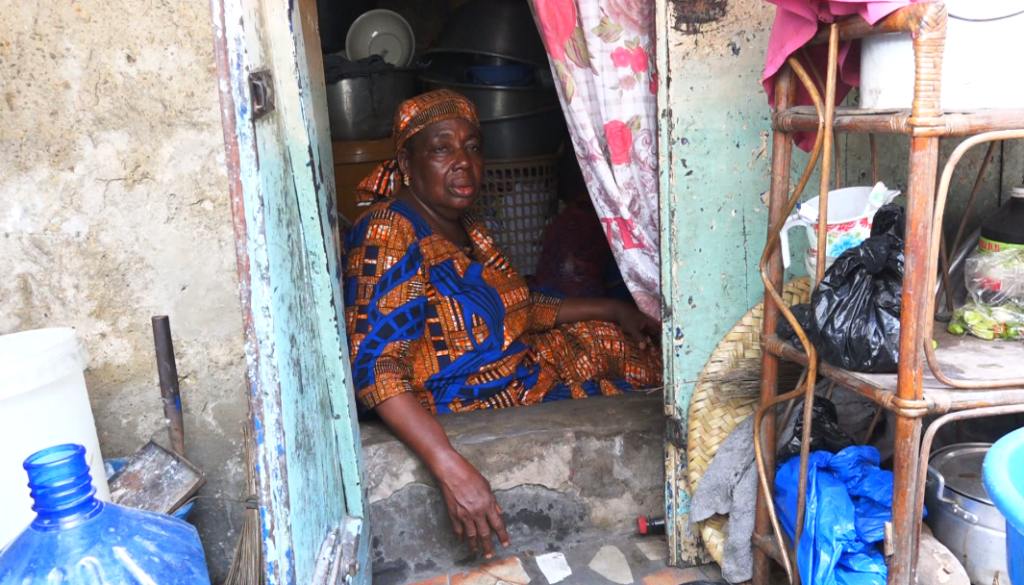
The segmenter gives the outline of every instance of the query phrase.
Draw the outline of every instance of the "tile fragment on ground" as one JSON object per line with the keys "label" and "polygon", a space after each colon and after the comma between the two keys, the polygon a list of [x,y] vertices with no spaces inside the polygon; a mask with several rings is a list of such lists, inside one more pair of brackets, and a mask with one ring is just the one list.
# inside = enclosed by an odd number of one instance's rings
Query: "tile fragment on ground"
{"label": "tile fragment on ground", "polygon": [[705,576],[698,568],[688,568],[684,569],[674,568],[668,568],[656,573],[648,576],[642,579],[643,585],[681,585],[695,581],[703,580]]}
{"label": "tile fragment on ground", "polygon": [[631,569],[625,557],[619,548],[609,545],[601,548],[588,565],[591,570],[611,581],[620,585],[631,585],[634,581]]}
{"label": "tile fragment on ground", "polygon": [[650,561],[660,561],[668,558],[668,548],[667,543],[659,539],[660,540],[645,540],[637,542],[636,545]]}
{"label": "tile fragment on ground", "polygon": [[512,557],[488,564],[466,573],[450,575],[450,585],[528,585],[531,580],[524,568],[520,559],[516,557]]}
{"label": "tile fragment on ground", "polygon": [[555,552],[537,556],[535,559],[538,566],[550,585],[554,585],[564,580],[572,575],[572,571],[563,553],[559,552]]}

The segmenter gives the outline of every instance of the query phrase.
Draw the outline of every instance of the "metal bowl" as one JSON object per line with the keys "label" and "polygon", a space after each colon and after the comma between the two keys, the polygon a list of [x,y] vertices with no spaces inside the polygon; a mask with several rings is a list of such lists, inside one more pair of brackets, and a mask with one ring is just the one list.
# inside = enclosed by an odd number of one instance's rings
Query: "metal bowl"
{"label": "metal bowl", "polygon": [[555,106],[528,113],[480,120],[483,139],[483,153],[487,160],[523,158],[551,154],[557,151],[565,138],[567,133],[563,114],[559,106]]}
{"label": "metal bowl", "polygon": [[500,57],[545,67],[548,62],[545,48],[528,3],[524,0],[471,0],[457,9],[451,16],[437,42],[437,47],[426,53],[470,53]]}
{"label": "metal bowl", "polygon": [[430,71],[441,72],[448,74],[454,74],[465,71],[474,66],[499,66],[517,64],[521,64],[520,61],[489,55],[467,52],[447,52],[435,50],[426,53],[422,61]]}
{"label": "metal bowl", "polygon": [[497,86],[462,83],[455,80],[454,75],[432,72],[419,77],[425,90],[450,89],[459,93],[470,99],[477,107],[478,116],[483,120],[530,113],[553,107],[557,108],[559,104],[557,94],[552,88],[511,86]]}
{"label": "metal bowl", "polygon": [[395,69],[362,77],[343,79],[327,86],[328,112],[332,141],[357,141],[383,139],[391,135],[395,113],[400,103],[418,94],[417,70],[407,69]]}

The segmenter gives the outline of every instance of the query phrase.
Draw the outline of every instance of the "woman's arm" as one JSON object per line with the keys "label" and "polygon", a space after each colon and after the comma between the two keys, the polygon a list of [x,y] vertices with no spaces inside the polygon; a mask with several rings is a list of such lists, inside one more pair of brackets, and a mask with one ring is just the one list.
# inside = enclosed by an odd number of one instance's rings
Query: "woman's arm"
{"label": "woman's arm", "polygon": [[[474,552],[481,546],[488,557],[493,554],[492,531],[506,547],[510,540],[502,521],[501,512],[486,480],[454,450],[440,425],[420,403],[415,392],[414,372],[408,350],[411,341],[424,335],[426,299],[419,293],[425,286],[421,255],[412,225],[397,216],[382,215],[361,220],[352,231],[346,267],[346,324],[352,356],[352,375],[357,397],[367,408],[374,408],[395,435],[423,460],[441,487],[456,536],[461,539],[466,538]],[[400,291],[407,292],[404,298],[395,298]]]}
{"label": "woman's arm", "polygon": [[443,493],[448,511],[456,536],[461,541],[465,538],[474,552],[481,548],[488,559],[493,556],[492,532],[504,546],[509,547],[510,540],[502,519],[502,512],[486,479],[452,447],[443,429],[434,417],[425,410],[413,394],[403,393],[380,404],[376,411],[395,435],[423,461],[436,479]]}
{"label": "woman's arm", "polygon": [[619,300],[600,298],[565,298],[561,304],[555,322],[555,326],[593,320],[610,322],[617,324],[630,336],[640,342],[642,347],[646,343],[649,337],[657,337],[661,330],[661,324],[657,321],[643,313],[633,305]]}

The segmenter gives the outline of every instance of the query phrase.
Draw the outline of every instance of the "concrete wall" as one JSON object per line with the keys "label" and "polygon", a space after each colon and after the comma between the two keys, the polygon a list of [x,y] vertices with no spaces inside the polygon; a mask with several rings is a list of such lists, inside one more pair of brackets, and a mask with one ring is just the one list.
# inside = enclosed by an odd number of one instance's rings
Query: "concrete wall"
{"label": "concrete wall", "polygon": [[112,3],[96,0],[72,2],[3,2],[0,20],[0,276],[0,334],[54,325],[76,326],[92,357],[86,377],[104,456],[126,457],[152,437],[165,441],[149,319],[154,314],[170,314],[185,409],[188,457],[206,472],[208,481],[193,517],[202,534],[215,583],[224,579],[241,522],[244,475],[239,427],[248,412],[233,236],[224,167],[208,3],[203,0],[162,0]]}

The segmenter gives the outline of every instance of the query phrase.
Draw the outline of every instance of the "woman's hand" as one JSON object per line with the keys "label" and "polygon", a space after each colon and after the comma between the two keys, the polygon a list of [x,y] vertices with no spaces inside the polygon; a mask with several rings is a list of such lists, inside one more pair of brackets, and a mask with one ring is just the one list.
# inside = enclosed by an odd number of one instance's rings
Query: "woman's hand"
{"label": "woman's hand", "polygon": [[555,324],[560,325],[593,320],[604,321],[617,324],[628,336],[639,342],[642,348],[646,348],[648,342],[651,338],[659,339],[661,330],[661,323],[643,313],[633,304],[611,299],[579,298],[568,298],[563,300],[556,319]]}
{"label": "woman's hand", "polygon": [[502,511],[491,490],[489,482],[470,464],[456,453],[444,470],[437,475],[456,537],[461,541],[465,540],[474,552],[482,550],[486,558],[491,558],[494,553],[492,535],[497,536],[504,548],[509,546],[510,540],[502,519]]}
{"label": "woman's hand", "polygon": [[503,522],[501,510],[486,479],[452,447],[443,429],[434,417],[422,407],[416,397],[411,393],[406,392],[385,401],[378,406],[376,411],[392,432],[422,460],[436,479],[442,491],[447,509],[457,538],[468,541],[470,548],[475,552],[481,549],[489,559],[494,551],[492,536],[496,535],[503,546],[509,546],[510,539]]}
{"label": "woman's hand", "polygon": [[616,323],[628,336],[639,342],[640,347],[644,349],[652,338],[659,339],[661,331],[661,324],[631,304],[618,301],[612,311],[612,322]]}

